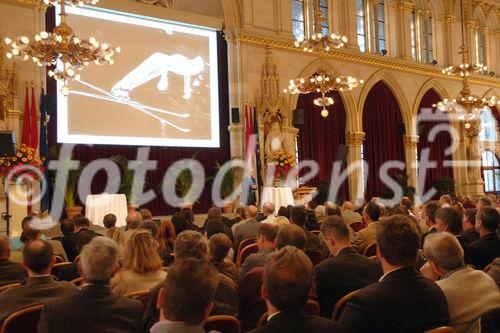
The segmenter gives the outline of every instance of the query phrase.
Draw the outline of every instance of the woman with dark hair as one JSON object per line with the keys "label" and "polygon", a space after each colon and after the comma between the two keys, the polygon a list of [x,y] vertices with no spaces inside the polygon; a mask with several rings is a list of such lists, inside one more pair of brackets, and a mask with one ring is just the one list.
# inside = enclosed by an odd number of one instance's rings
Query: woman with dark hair
{"label": "woman with dark hair", "polygon": [[290,212],[289,208],[285,207],[286,206],[281,206],[278,211],[277,217],[278,216],[283,216],[287,218],[288,220],[290,217]]}
{"label": "woman with dark hair", "polygon": [[173,262],[173,258],[172,254],[174,249],[174,245],[176,234],[175,228],[171,221],[165,219],[160,225],[157,236],[157,240],[159,245],[158,252],[162,260],[164,266],[170,266]]}

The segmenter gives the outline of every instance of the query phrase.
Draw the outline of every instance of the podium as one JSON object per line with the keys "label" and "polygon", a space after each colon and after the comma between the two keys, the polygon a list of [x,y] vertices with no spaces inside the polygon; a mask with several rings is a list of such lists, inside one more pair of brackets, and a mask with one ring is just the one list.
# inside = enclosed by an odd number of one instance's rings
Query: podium
{"label": "podium", "polygon": [[103,217],[107,214],[111,213],[115,214],[117,219],[116,226],[122,226],[126,225],[127,205],[126,196],[123,194],[102,194],[98,195],[88,195],[86,199],[85,210],[85,216],[94,224],[103,226]]}
{"label": "podium", "polygon": [[272,202],[275,206],[275,215],[281,206],[286,206],[295,204],[293,195],[291,187],[264,187],[261,196],[261,207],[266,202]]}
{"label": "podium", "polygon": [[304,205],[308,203],[308,202],[312,200],[313,196],[317,191],[317,187],[307,187],[303,186],[305,187],[301,187],[294,190],[294,194],[298,205]]}

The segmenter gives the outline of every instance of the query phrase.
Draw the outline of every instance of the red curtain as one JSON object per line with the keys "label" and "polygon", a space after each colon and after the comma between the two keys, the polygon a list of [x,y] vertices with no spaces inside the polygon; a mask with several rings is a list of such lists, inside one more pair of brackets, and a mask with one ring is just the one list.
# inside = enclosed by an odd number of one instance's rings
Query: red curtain
{"label": "red curtain", "polygon": [[492,113],[495,118],[497,123],[497,127],[500,127],[500,107],[496,106],[498,107],[492,108],[491,109]]}
{"label": "red curtain", "polygon": [[[365,198],[370,199],[371,197],[384,195],[385,187],[379,176],[379,170],[383,163],[387,161],[400,161],[405,162],[404,146],[403,142],[404,126],[399,106],[397,101],[391,90],[380,80],[370,91],[366,99],[363,112],[363,128],[365,133],[364,148],[364,160],[369,164],[368,173],[367,186],[365,192]],[[387,173],[392,176],[396,174],[406,174],[405,170],[391,169]]]}
{"label": "red curtain", "polygon": [[[440,131],[431,143],[429,140],[428,136],[433,127],[443,124],[448,126],[450,121],[443,119],[440,120],[428,121],[419,121],[417,124],[417,130],[419,135],[418,150],[418,158],[421,159],[421,151],[424,149],[429,148],[429,161],[436,161],[438,167],[426,170],[424,188],[419,190],[420,194],[424,194],[435,185],[438,180],[443,177],[448,177],[453,178],[453,172],[452,168],[443,166],[443,162],[452,160],[452,155],[445,155],[445,151],[453,142],[449,131]],[[432,105],[440,101],[441,99],[433,89],[429,89],[421,100],[418,111],[419,116],[423,113],[423,109],[428,108],[432,109]],[[436,113],[442,112],[433,108],[432,112]],[[423,176],[422,171],[419,170],[419,177]],[[432,199],[438,199],[438,194],[437,193]]]}
{"label": "red curtain", "polygon": [[[345,140],[346,117],[345,108],[341,97],[338,92],[330,92],[327,96],[333,98],[334,104],[328,107],[329,115],[325,118],[321,116],[321,107],[314,105],[313,100],[321,96],[319,93],[313,93],[302,95],[298,98],[297,109],[304,109],[304,124],[300,129],[299,135],[297,140],[299,157],[300,160],[315,160],[320,166],[319,174],[309,182],[311,186],[320,186],[321,181],[329,181],[331,177],[332,169],[340,145],[345,145],[346,139]],[[346,179],[340,188],[338,195],[339,199],[348,199],[348,184]]]}
{"label": "red curtain", "polygon": [[[227,45],[220,32],[218,38],[219,93],[219,104],[220,148],[193,148],[171,147],[151,147],[149,159],[158,161],[157,171],[150,171],[147,175],[147,180],[149,184],[145,190],[152,189],[158,194],[155,199],[144,206],[152,211],[153,215],[162,215],[174,213],[175,209],[166,204],[161,193],[161,186],[162,180],[169,166],[180,159],[191,158],[196,152],[196,158],[204,167],[206,177],[214,176],[216,172],[214,168],[216,161],[223,163],[230,159],[230,148],[228,127],[229,123],[227,61]],[[132,146],[90,145],[76,145],[74,152],[74,159],[87,163],[100,158],[108,158],[113,155],[122,155],[131,160],[136,159],[137,147]],[[212,205],[211,191],[212,181],[207,181],[199,201],[194,206],[195,212],[205,213]],[[101,193],[105,187],[107,177],[105,171],[99,171],[94,178],[91,187],[93,194]],[[57,144],[57,112],[51,112],[51,119],[48,125],[49,146]],[[48,92],[54,94],[57,90],[53,79],[48,80]],[[48,11],[48,16],[53,15],[53,11]]]}

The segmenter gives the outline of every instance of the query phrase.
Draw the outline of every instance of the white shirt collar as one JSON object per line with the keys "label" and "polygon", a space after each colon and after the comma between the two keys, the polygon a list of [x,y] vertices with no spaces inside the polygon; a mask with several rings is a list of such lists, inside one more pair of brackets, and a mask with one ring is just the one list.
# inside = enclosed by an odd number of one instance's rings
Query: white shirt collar
{"label": "white shirt collar", "polygon": [[273,315],[268,316],[267,321],[268,322],[275,316],[281,312],[282,311],[276,311],[278,312],[271,314]]}
{"label": "white shirt collar", "polygon": [[388,274],[389,274],[397,270],[404,268],[405,267],[397,267],[399,268],[395,268],[383,274],[381,278],[380,277],[379,282],[382,282]]}

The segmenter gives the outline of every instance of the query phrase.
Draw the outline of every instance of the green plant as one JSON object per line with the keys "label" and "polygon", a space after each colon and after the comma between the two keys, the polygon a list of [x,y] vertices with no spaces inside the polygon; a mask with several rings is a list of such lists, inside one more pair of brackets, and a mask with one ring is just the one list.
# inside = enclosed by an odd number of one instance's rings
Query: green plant
{"label": "green plant", "polygon": [[[193,199],[187,196],[188,195],[193,184],[193,175],[191,169],[188,165],[180,171],[176,180],[175,187],[175,191],[178,196],[182,198],[184,202],[192,203]],[[190,159],[195,160],[197,153],[195,153]]]}
{"label": "green plant", "polygon": [[[414,186],[408,186],[408,176],[400,173],[399,173],[394,176],[394,179],[399,185],[402,189],[403,195],[407,197],[413,202],[415,194],[416,190]],[[394,197],[394,191],[391,189],[386,187],[383,192],[381,196],[381,197],[385,199],[389,199]]]}
{"label": "green plant", "polygon": [[[241,167],[234,166],[234,167],[229,168],[222,178],[220,192],[222,198],[226,198],[234,191],[237,180],[241,177],[243,170]],[[218,173],[222,166],[217,160],[215,168]]]}
{"label": "green plant", "polygon": [[[128,168],[128,162],[127,158],[121,155],[115,155],[110,157],[111,160],[115,162],[119,166],[121,174],[121,180],[119,188],[119,193],[126,195],[128,205],[132,205],[136,204],[137,200],[135,193],[132,192],[132,190],[134,179],[134,170]],[[143,185],[144,186],[146,185],[146,181]]]}
{"label": "green plant", "polygon": [[455,181],[453,178],[447,177],[440,177],[436,182],[436,189],[438,193],[439,196],[444,195],[450,195],[454,196],[455,194]]}
{"label": "green plant", "polygon": [[72,169],[68,170],[68,178],[66,183],[65,194],[64,198],[66,205],[66,207],[71,208],[76,207],[77,187],[79,178],[81,173],[83,169],[83,165],[79,165],[81,166],[77,169]]}

